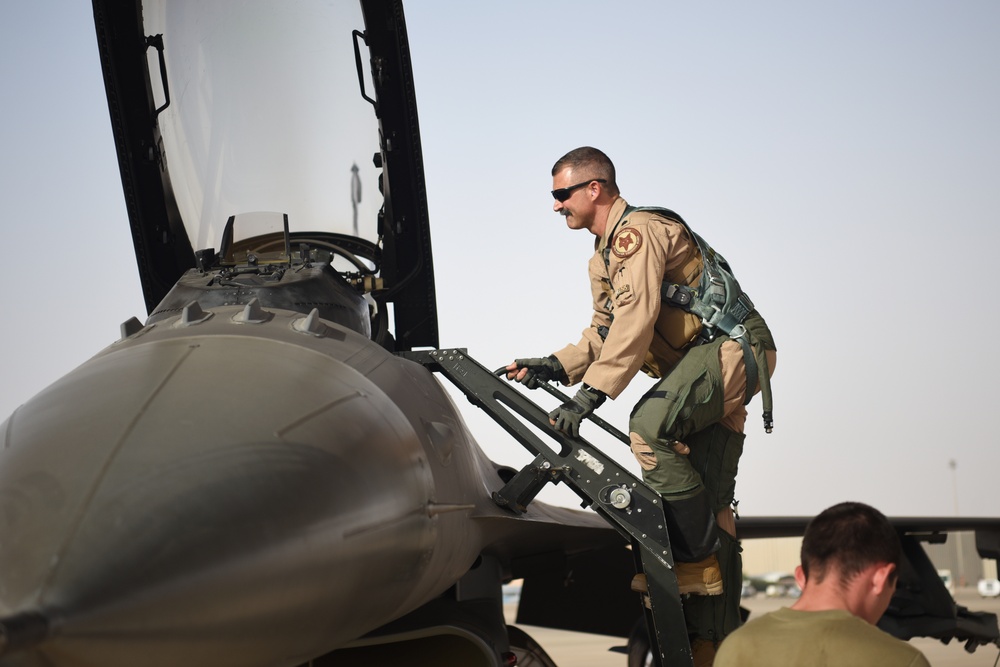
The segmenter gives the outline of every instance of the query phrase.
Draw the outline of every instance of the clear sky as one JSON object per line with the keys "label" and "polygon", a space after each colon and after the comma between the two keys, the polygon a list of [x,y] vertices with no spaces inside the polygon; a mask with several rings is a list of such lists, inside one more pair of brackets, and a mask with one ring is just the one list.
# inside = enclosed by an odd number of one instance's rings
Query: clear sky
{"label": "clear sky", "polygon": [[[429,195],[442,346],[464,347],[490,368],[519,356],[543,356],[576,339],[589,320],[590,295],[585,271],[593,237],[569,230],[552,211],[550,166],[563,153],[582,144],[600,147],[615,161],[622,193],[631,203],[672,207],[728,259],[775,334],[780,354],[774,382],[775,432],[765,436],[754,401],[737,493],[744,515],[812,514],[841,499],[863,500],[898,515],[999,515],[1000,445],[996,433],[1000,357],[991,340],[1000,320],[992,303],[1000,217],[1000,4],[990,1],[713,2],[469,2],[425,0],[406,6]],[[0,334],[0,417],[117,338],[119,323],[144,313],[104,94],[89,2],[48,2],[0,4],[0,240],[6,250]],[[463,401],[457,401],[485,449],[496,460],[521,464],[528,455]],[[626,394],[600,412],[624,429],[633,402],[650,384],[639,376]],[[630,460],[621,444],[608,445],[624,461]]]}

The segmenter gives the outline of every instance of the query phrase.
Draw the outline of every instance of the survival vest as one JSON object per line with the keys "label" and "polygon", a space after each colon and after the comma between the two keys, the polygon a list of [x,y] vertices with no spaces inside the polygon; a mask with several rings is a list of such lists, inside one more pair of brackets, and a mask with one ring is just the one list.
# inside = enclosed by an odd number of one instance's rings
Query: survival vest
{"label": "survival vest", "polygon": [[[769,372],[760,377],[759,365],[750,343],[743,323],[754,308],[754,304],[740,286],[725,258],[717,252],[676,213],[666,208],[628,206],[608,237],[613,240],[619,226],[634,212],[649,212],[682,225],[694,241],[702,257],[703,269],[697,289],[664,280],[660,291],[662,303],[688,311],[701,318],[702,329],[694,345],[711,342],[721,333],[738,342],[743,350],[747,381],[744,405],[749,403],[760,379],[766,432],[772,431]],[[610,247],[604,249],[603,257],[606,269],[610,267]]]}

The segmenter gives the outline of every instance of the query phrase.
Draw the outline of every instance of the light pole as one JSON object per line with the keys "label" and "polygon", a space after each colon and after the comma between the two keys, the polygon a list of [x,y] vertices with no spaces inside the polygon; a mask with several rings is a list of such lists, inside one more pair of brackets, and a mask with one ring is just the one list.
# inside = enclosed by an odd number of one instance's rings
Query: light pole
{"label": "light pole", "polygon": [[[957,564],[955,575],[957,586],[965,586],[963,558],[962,537],[961,532],[955,531],[956,542]],[[954,459],[949,459],[949,466],[951,470],[953,492],[953,497],[954,513],[957,518],[959,514],[957,475],[957,461]]]}

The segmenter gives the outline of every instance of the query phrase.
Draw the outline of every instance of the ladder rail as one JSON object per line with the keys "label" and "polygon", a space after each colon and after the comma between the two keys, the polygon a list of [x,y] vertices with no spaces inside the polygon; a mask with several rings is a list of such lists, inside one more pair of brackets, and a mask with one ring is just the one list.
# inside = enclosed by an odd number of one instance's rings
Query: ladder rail
{"label": "ladder rail", "polygon": [[[693,662],[667,529],[666,508],[661,497],[633,474],[583,438],[573,438],[549,425],[548,413],[498,376],[498,371],[490,371],[469,356],[466,349],[399,352],[399,356],[416,362],[447,377],[473,404],[482,409],[536,458],[514,476],[494,498],[497,504],[513,512],[523,512],[545,484],[563,481],[582,498],[585,503],[631,543],[638,564],[646,575],[648,595],[643,606],[655,664],[660,667],[691,666]],[[557,452],[524,424],[529,424],[559,445]],[[617,439],[627,441],[627,436],[618,432]],[[570,400],[551,386],[565,400]]]}

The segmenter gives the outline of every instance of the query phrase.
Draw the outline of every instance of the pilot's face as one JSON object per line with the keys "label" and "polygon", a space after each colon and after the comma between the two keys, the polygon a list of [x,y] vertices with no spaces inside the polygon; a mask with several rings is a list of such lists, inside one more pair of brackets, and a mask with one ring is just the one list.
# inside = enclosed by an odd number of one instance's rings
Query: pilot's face
{"label": "pilot's face", "polygon": [[553,210],[566,218],[567,226],[571,229],[592,229],[595,213],[594,198],[591,186],[592,182],[585,173],[574,176],[572,168],[564,168],[553,177],[553,191],[557,194],[566,198],[560,202],[558,196],[554,201]]}

